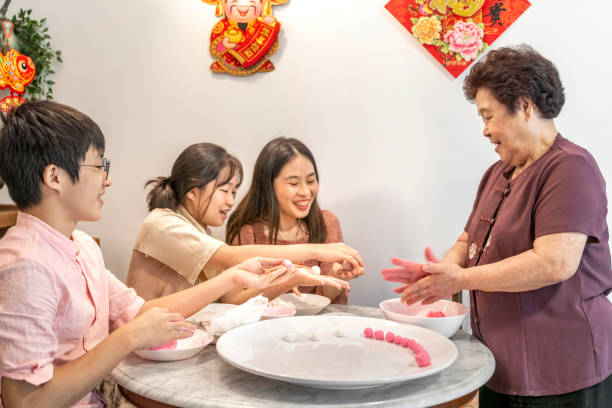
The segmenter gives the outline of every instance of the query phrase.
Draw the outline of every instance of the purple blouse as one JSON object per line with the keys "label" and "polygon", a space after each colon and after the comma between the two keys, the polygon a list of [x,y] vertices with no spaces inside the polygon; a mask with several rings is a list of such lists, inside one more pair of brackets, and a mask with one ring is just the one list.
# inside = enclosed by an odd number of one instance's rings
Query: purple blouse
{"label": "purple blouse", "polygon": [[588,239],[576,273],[565,281],[535,290],[514,293],[471,291],[471,323],[474,335],[490,348],[496,360],[496,371],[486,386],[499,393],[537,396],[567,393],[599,383],[612,374],[612,303],[605,297],[612,289],[612,275],[606,218],[607,206],[605,182],[593,157],[584,149],[557,134],[555,142],[547,152],[511,181],[512,165],[499,161],[489,168],[482,179],[472,211],[465,228],[468,235],[468,266],[490,264],[532,249],[535,238],[554,233],[575,232],[586,234]]}

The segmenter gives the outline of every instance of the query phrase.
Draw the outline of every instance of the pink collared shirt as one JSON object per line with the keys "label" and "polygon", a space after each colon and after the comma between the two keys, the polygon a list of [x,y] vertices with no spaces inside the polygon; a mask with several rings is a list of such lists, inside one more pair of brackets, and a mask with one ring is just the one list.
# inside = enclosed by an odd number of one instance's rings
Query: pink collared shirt
{"label": "pink collared shirt", "polygon": [[[52,379],[54,368],[79,357],[97,345],[108,335],[111,328],[115,328],[134,318],[144,303],[134,290],[127,287],[106,269],[100,249],[90,236],[76,229],[69,239],[39,219],[26,213],[19,212],[16,225],[9,230],[0,242],[0,376],[28,382],[35,385],[40,385]],[[92,391],[78,402],[75,407],[100,407],[104,406]]]}

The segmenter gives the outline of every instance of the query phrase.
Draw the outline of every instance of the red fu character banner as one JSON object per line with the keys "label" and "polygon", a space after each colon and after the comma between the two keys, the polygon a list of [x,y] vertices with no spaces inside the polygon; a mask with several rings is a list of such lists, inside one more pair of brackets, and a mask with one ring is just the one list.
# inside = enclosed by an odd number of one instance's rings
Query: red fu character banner
{"label": "red fu character banner", "polygon": [[530,5],[529,0],[391,0],[384,6],[445,68],[455,79],[494,42]]}
{"label": "red fu character banner", "polygon": [[272,16],[272,6],[286,3],[290,0],[202,0],[203,2],[216,6],[216,16],[222,18],[213,27],[211,35],[210,51],[215,60],[211,66],[211,70],[216,73],[224,73],[237,76],[244,76],[259,72],[268,72],[274,70],[274,64],[267,58],[278,50],[278,34],[282,25]]}

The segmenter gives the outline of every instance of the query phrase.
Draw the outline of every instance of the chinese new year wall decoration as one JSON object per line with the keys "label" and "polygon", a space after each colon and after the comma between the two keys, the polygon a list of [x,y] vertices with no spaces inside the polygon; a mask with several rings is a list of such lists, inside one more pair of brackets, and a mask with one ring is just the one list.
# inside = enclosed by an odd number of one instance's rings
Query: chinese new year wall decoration
{"label": "chinese new year wall decoration", "polygon": [[0,111],[7,112],[11,109],[27,101],[16,94],[21,95],[25,92],[25,87],[33,81],[36,72],[33,60],[29,57],[20,53],[16,49],[11,49],[8,41],[11,36],[13,29],[13,23],[3,20],[0,22],[4,34],[4,38],[6,38],[8,51],[3,56],[0,52],[0,89],[9,88],[11,94],[5,97],[0,100]]}
{"label": "chinese new year wall decoration", "polygon": [[272,6],[286,3],[290,0],[202,0],[203,2],[216,6],[216,16],[221,18],[212,29],[210,44],[210,51],[216,61],[212,63],[211,70],[216,73],[223,73],[238,76],[244,76],[259,72],[268,72],[274,70],[274,64],[267,58],[278,50],[278,35],[281,25],[272,14]]}
{"label": "chinese new year wall decoration", "polygon": [[494,42],[530,5],[529,0],[391,0],[384,6],[445,68],[452,75],[456,78]]}

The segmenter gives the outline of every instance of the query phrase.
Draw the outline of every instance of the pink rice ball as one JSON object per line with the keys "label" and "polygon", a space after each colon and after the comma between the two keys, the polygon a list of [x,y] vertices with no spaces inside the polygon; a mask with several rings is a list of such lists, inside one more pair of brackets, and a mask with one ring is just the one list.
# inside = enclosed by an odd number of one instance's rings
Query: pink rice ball
{"label": "pink rice ball", "polygon": [[364,329],[364,336],[367,338],[373,338],[374,334],[373,333],[373,329],[369,327]]}
{"label": "pink rice ball", "polygon": [[401,344],[402,337],[398,335],[396,335],[394,339],[394,344],[399,345]]}
{"label": "pink rice ball", "polygon": [[426,351],[415,354],[415,358],[416,362],[419,367],[423,367],[431,365],[431,362],[429,354]]}
{"label": "pink rice ball", "polygon": [[383,340],[384,338],[384,332],[381,330],[376,330],[374,333],[374,338],[377,340]]}
{"label": "pink rice ball", "polygon": [[408,347],[410,342],[410,339],[408,338],[402,338],[400,343],[402,347]]}
{"label": "pink rice ball", "polygon": [[387,332],[385,336],[386,341],[389,342],[394,342],[395,336],[396,335],[392,332]]}

